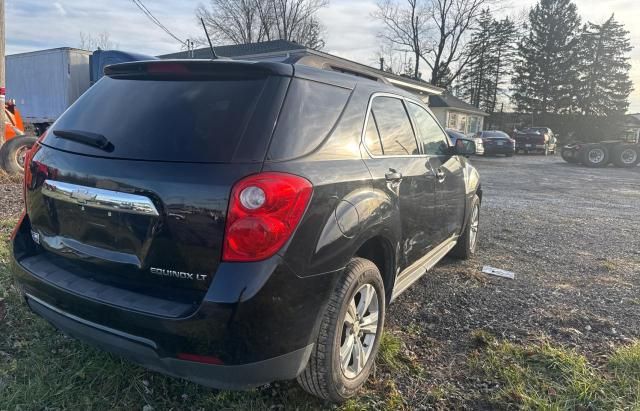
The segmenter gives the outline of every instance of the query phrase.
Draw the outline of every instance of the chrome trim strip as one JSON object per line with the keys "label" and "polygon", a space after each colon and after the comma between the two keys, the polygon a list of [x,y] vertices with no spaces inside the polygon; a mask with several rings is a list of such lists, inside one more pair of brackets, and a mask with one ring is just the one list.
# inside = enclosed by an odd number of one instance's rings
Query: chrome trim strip
{"label": "chrome trim strip", "polygon": [[47,309],[59,315],[68,319],[79,323],[85,326],[92,328],[132,341],[157,349],[157,344],[149,339],[137,336],[92,322],[76,316],[59,309],[28,293],[25,293],[25,297],[32,300]]}
{"label": "chrome trim strip", "polygon": [[459,236],[454,235],[433,249],[399,274],[398,274],[396,283],[393,287],[391,301],[393,301],[403,292],[430,270],[443,258],[448,254],[450,250],[454,248],[457,243]]}
{"label": "chrome trim strip", "polygon": [[50,180],[46,180],[43,185],[42,190],[42,194],[50,198],[77,205],[111,211],[150,216],[160,216],[152,201],[148,198],[143,196],[95,188],[66,183]]}

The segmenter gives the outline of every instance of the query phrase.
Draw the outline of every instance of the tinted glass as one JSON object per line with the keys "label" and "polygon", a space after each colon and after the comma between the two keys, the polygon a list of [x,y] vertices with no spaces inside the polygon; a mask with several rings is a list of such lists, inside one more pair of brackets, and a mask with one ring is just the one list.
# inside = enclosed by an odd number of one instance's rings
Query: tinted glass
{"label": "tinted glass", "polygon": [[369,118],[365,135],[365,144],[369,152],[374,155],[379,156],[383,155],[383,153],[379,134],[377,128],[374,115],[372,114]]}
{"label": "tinted glass", "polygon": [[281,113],[269,153],[269,158],[273,160],[281,160],[299,157],[309,153],[316,149],[327,137],[337,122],[348,100],[351,90],[335,86],[302,79],[294,79],[291,84]]}
{"label": "tinted glass", "polygon": [[419,153],[411,124],[401,99],[386,97],[376,97],[373,101],[372,108],[381,138],[384,155],[414,155]]}
{"label": "tinted glass", "polygon": [[434,118],[423,108],[413,103],[409,103],[408,107],[414,119],[417,128],[419,139],[423,146],[424,153],[428,155],[447,155],[449,148],[446,135],[442,130]]}
{"label": "tinted glass", "polygon": [[258,101],[267,83],[266,77],[240,80],[190,81],[127,80],[104,77],[77,101],[53,126],[53,130],[75,130],[103,135],[113,144],[113,150],[109,152],[87,145],[59,138],[53,133],[49,133],[44,143],[68,151],[100,156],[118,158],[169,161],[210,162],[226,162],[260,148],[256,160],[264,160],[268,137],[246,132],[255,118],[259,117]]}

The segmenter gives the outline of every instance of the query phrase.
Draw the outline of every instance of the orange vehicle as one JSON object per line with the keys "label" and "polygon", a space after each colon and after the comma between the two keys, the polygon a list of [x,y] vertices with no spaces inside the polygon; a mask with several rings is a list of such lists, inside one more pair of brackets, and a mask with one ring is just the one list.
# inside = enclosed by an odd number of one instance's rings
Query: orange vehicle
{"label": "orange vehicle", "polygon": [[25,136],[25,130],[23,121],[19,111],[16,106],[14,101],[9,101],[5,103],[5,140],[0,149],[0,165],[6,171],[10,173],[21,173],[24,169],[24,159],[27,152],[33,145],[37,141],[36,137]]}

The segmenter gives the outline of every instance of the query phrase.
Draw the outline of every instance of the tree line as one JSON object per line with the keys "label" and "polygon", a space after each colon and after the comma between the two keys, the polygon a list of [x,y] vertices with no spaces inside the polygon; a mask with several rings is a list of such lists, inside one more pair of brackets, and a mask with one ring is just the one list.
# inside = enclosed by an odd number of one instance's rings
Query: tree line
{"label": "tree line", "polygon": [[[472,104],[490,113],[500,111],[505,101],[520,112],[581,115],[598,117],[624,114],[628,108],[633,85],[629,77],[631,44],[628,31],[611,15],[603,23],[583,22],[572,0],[541,0],[524,15],[517,17],[497,17],[491,10],[502,11],[502,0],[379,0],[372,16],[381,23],[381,69],[443,87]],[[317,50],[324,47],[324,29],[316,13],[328,5],[328,0],[209,0],[208,7],[201,5],[197,10],[197,16],[204,19],[210,34],[220,43],[242,44],[279,39],[289,40]]]}
{"label": "tree line", "polygon": [[[583,22],[573,0],[541,0],[520,20],[509,17],[498,18],[490,11],[492,7],[500,7],[500,1],[478,0],[380,0],[375,17],[385,25],[379,37],[389,44],[394,51],[412,54],[411,69],[404,63],[396,72],[446,88],[473,105],[491,113],[499,110],[498,101],[511,101],[518,112],[580,115],[600,117],[605,116],[619,116],[627,111],[633,86],[629,76],[630,67],[629,54],[632,49],[628,31],[611,14],[603,23]],[[430,72],[426,77],[421,74],[421,63],[425,63]],[[386,70],[394,71],[394,66],[384,66]]]}

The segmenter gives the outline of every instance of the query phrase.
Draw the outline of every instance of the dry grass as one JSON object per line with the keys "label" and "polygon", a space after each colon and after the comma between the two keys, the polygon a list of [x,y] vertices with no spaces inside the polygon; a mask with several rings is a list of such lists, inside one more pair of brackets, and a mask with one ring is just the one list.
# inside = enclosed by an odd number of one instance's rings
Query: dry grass
{"label": "dry grass", "polygon": [[22,183],[24,177],[20,174],[9,174],[3,170],[1,168],[0,170],[0,184],[18,184]]}

